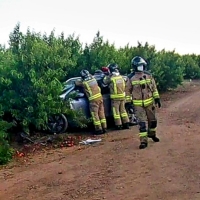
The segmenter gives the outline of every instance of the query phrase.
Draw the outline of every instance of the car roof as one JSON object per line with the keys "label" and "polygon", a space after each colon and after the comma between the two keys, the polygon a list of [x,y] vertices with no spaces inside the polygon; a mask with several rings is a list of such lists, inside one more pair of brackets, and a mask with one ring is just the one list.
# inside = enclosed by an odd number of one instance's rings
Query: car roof
{"label": "car roof", "polygon": [[71,78],[65,81],[65,83],[72,81],[72,82],[77,80],[80,79],[81,81],[81,77],[75,77]]}

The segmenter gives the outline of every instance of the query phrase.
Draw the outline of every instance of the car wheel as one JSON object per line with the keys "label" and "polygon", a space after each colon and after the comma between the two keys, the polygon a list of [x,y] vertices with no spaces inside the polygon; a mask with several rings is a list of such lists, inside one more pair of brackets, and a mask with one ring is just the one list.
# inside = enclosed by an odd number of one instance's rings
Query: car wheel
{"label": "car wheel", "polygon": [[48,125],[48,129],[50,133],[57,133],[55,134],[63,133],[67,130],[68,126],[68,121],[65,115],[63,114],[59,114],[61,115],[54,115],[50,117],[49,116]]}

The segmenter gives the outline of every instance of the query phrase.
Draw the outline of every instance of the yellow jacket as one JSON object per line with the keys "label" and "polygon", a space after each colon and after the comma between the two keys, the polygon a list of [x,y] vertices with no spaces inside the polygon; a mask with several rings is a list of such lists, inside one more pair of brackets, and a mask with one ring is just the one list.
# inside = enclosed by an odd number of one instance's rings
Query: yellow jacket
{"label": "yellow jacket", "polygon": [[143,72],[136,72],[130,79],[129,77],[126,83],[126,101],[132,101],[135,106],[142,106],[144,107],[149,106],[149,105],[154,103],[154,99],[159,98],[160,98],[159,95],[155,81],[151,74],[150,74]]}

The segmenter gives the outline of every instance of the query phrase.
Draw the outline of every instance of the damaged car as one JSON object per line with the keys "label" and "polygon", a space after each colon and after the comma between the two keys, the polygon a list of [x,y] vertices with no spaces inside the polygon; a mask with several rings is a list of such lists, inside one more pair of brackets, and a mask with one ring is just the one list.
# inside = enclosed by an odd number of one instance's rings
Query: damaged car
{"label": "damaged car", "polygon": [[[69,104],[70,109],[81,113],[85,116],[86,119],[91,119],[91,116],[89,106],[89,102],[84,92],[82,87],[78,86],[75,85],[75,81],[79,80],[82,78],[80,77],[75,77],[68,79],[65,83],[64,90],[60,96],[63,100],[64,101],[68,102]],[[53,116],[49,118],[48,127],[49,131],[53,133],[62,133],[66,132],[69,128],[77,127],[77,124],[72,117],[68,116],[65,114],[61,114],[59,115]],[[112,119],[113,117],[111,107],[111,101],[108,87],[102,87],[102,81],[104,77],[105,76],[103,72],[98,72],[93,75],[94,77],[97,81],[102,93],[104,104],[105,115],[107,119]],[[138,125],[137,124],[137,120],[134,114],[134,106],[131,106],[125,103],[125,107],[127,111],[130,121],[130,126]],[[126,82],[127,77],[123,76],[123,77]]]}

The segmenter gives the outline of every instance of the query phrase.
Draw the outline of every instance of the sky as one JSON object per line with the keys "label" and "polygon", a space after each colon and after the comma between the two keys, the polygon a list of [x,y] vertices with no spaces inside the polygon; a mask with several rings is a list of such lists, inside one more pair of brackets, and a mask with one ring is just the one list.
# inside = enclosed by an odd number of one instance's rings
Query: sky
{"label": "sky", "polygon": [[9,35],[19,21],[21,30],[25,34],[28,27],[32,30],[43,33],[50,33],[54,28],[56,35],[60,35],[62,31],[67,36],[74,33],[76,37],[79,36],[81,42],[91,44],[97,32],[100,31],[100,35],[111,43],[114,43],[116,47],[123,47],[129,43],[132,46],[137,46],[138,41],[143,44],[148,43],[155,46],[156,50],[174,50],[180,54],[195,54],[200,55],[200,25],[199,21],[200,17],[199,6],[198,0],[112,0],[26,0],[0,0],[0,44],[8,45]]}

